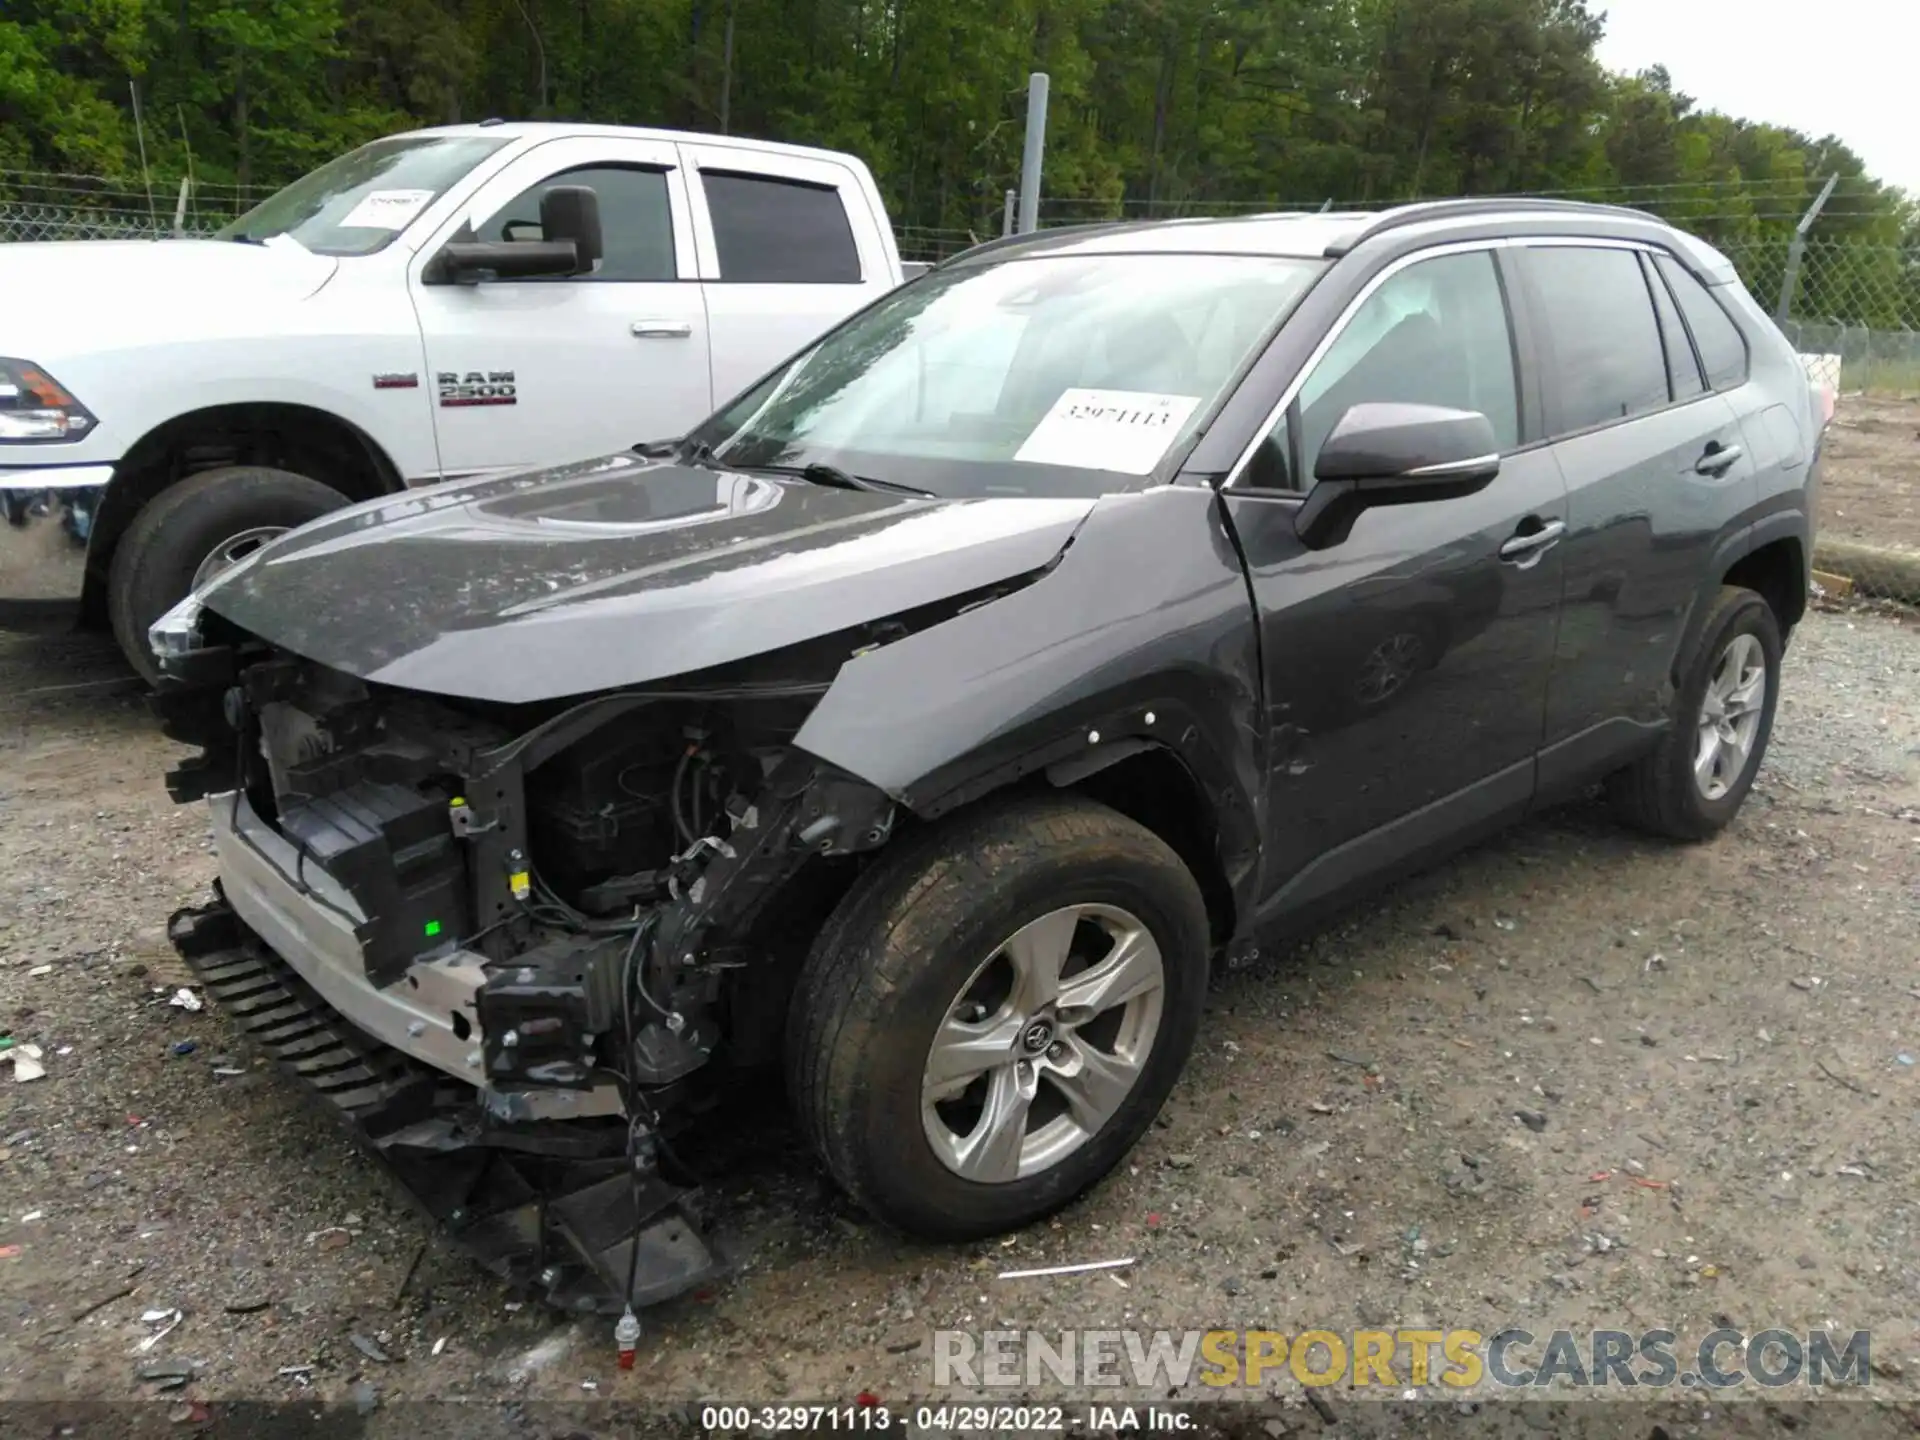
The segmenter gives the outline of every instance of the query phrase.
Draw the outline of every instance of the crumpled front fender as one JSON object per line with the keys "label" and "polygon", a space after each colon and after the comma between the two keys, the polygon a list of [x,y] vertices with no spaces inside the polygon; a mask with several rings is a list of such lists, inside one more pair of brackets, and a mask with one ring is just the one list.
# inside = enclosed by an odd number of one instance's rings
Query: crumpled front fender
{"label": "crumpled front fender", "polygon": [[1168,487],[1106,497],[1096,505],[1057,564],[1031,585],[847,662],[795,738],[796,747],[872,784],[924,817],[932,817],[1029,774],[1066,761],[1079,770],[1091,749],[1142,740],[1173,751],[1201,783],[1214,813],[1222,866],[1244,911],[1258,868],[1264,789],[1257,634],[1246,579],[1209,489]]}

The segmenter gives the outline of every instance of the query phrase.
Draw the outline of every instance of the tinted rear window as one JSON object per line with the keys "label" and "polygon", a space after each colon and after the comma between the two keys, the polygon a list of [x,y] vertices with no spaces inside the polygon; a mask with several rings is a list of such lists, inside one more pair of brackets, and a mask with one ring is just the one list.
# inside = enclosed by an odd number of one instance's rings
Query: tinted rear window
{"label": "tinted rear window", "polygon": [[1523,255],[1536,299],[1546,319],[1546,345],[1560,402],[1559,433],[1568,433],[1664,407],[1670,400],[1666,362],[1652,301],[1637,255],[1632,250],[1545,246],[1527,249]]}
{"label": "tinted rear window", "polygon": [[860,258],[838,189],[761,176],[703,171],[701,177],[709,206],[723,281],[739,283],[860,283]]}
{"label": "tinted rear window", "polygon": [[1656,263],[1669,284],[1692,332],[1711,388],[1723,389],[1742,384],[1747,376],[1748,358],[1745,343],[1737,327],[1708,289],[1676,262],[1662,255]]}
{"label": "tinted rear window", "polygon": [[1702,393],[1706,389],[1692,343],[1666,284],[1656,273],[1649,277],[1664,346],[1673,396],[1676,400],[1689,398]]}

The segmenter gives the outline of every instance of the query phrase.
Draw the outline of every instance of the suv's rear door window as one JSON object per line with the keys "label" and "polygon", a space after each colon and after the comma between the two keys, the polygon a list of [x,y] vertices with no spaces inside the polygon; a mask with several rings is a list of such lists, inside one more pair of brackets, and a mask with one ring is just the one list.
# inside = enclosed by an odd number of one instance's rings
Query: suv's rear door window
{"label": "suv's rear door window", "polygon": [[705,170],[700,173],[710,213],[722,281],[736,283],[859,283],[862,277],[859,255],[840,192],[833,187],[764,176]]}
{"label": "suv's rear door window", "polygon": [[1551,370],[1550,383],[1559,395],[1558,433],[1569,433],[1665,407],[1671,401],[1667,370],[1657,319],[1637,254],[1633,250],[1576,246],[1536,246],[1522,252],[1535,301],[1545,320],[1544,344]]}
{"label": "suv's rear door window", "polygon": [[1739,330],[1708,289],[1676,262],[1661,255],[1655,263],[1671,288],[1691,331],[1705,368],[1709,386],[1716,390],[1734,387],[1745,381],[1748,369],[1747,349]]}

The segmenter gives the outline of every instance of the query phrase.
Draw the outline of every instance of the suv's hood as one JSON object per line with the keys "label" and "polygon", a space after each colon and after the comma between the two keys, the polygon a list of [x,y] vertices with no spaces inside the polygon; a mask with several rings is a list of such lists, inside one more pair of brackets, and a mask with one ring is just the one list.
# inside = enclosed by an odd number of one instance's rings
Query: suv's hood
{"label": "suv's hood", "polygon": [[209,314],[241,312],[266,300],[296,301],[314,293],[336,271],[338,259],[314,255],[290,238],[256,246],[220,240],[157,240],[0,243],[0,351],[56,367],[57,351],[85,349],[93,333],[120,343],[129,330],[161,333],[184,313],[196,328],[204,327]]}
{"label": "suv's hood", "polygon": [[361,505],[319,520],[258,553],[202,592],[205,605],[260,638],[363,679],[439,694],[512,702],[554,698],[636,684],[746,658],[980,588],[1043,567],[1058,553],[1094,502],[1087,500],[1001,499],[946,501],[864,492],[617,456],[530,474],[448,484]]}

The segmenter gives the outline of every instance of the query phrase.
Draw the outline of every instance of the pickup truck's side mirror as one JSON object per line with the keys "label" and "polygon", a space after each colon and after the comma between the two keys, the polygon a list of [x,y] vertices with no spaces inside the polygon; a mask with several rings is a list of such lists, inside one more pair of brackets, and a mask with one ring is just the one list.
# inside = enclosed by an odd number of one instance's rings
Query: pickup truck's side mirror
{"label": "pickup truck's side mirror", "polygon": [[428,264],[421,277],[427,283],[472,283],[486,273],[502,279],[576,275],[588,273],[603,255],[603,237],[596,192],[585,186],[554,186],[541,197],[541,241],[479,241],[459,239],[448,242]]}
{"label": "pickup truck's side mirror", "polygon": [[1484,414],[1428,405],[1368,402],[1349,407],[1321,447],[1314,469],[1315,484],[1295,518],[1295,532],[1310,549],[1323,549],[1346,540],[1358,515],[1368,508],[1451,498],[1481,490],[1499,473],[1500,459],[1492,425]]}
{"label": "pickup truck's side mirror", "polygon": [[590,186],[568,185],[551,187],[542,194],[540,209],[541,228],[545,242],[570,242],[574,245],[580,274],[589,272],[604,255],[603,233],[596,192]]}

